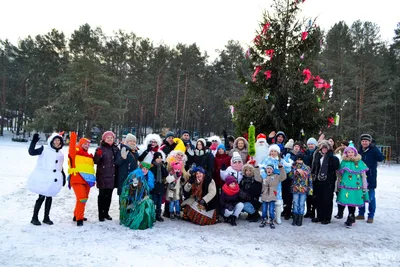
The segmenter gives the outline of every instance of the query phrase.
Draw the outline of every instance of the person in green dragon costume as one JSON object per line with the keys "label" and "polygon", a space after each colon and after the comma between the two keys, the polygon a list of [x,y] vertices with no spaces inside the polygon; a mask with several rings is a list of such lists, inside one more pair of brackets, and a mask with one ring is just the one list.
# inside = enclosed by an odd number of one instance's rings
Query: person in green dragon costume
{"label": "person in green dragon costume", "polygon": [[155,221],[155,210],[153,201],[150,197],[150,192],[154,187],[154,177],[153,173],[149,171],[151,164],[142,162],[139,168],[130,173],[124,182],[122,187],[122,191],[120,197],[120,224],[128,227],[134,230],[138,229],[143,230],[152,227]]}
{"label": "person in green dragon costume", "polygon": [[364,206],[369,200],[367,179],[366,178],[366,173],[368,169],[367,165],[361,160],[361,156],[359,155],[352,142],[350,142],[349,146],[344,150],[343,159],[337,172],[338,174],[338,188],[339,192],[337,200],[338,204],[348,207],[349,215],[345,224],[347,227],[351,227],[355,220],[355,208]]}

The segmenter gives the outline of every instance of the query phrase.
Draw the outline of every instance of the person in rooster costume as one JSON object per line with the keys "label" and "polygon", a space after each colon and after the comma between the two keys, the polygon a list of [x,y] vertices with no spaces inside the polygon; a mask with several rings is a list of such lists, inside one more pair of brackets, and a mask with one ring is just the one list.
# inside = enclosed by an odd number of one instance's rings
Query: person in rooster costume
{"label": "person in rooster costume", "polygon": [[68,175],[68,187],[73,189],[76,196],[76,201],[73,220],[77,222],[77,226],[83,226],[83,221],[85,221],[84,214],[86,203],[89,196],[90,188],[94,186],[96,181],[95,171],[94,166],[93,155],[88,152],[90,140],[86,138],[81,138],[76,146],[77,135],[75,132],[71,132],[70,138],[69,153],[68,157],[69,159],[68,166],[69,164]]}

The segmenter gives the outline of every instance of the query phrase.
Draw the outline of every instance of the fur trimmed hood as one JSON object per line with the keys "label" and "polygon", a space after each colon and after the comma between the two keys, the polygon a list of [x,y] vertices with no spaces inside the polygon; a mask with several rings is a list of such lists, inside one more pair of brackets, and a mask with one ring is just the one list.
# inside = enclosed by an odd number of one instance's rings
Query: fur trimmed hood
{"label": "fur trimmed hood", "polygon": [[349,158],[346,154],[343,154],[342,159],[342,160],[346,161],[350,161],[357,162],[361,160],[362,158],[360,154],[358,154],[354,157],[353,158]]}
{"label": "fur trimmed hood", "polygon": [[255,170],[255,168],[250,164],[245,164],[244,166],[243,164],[242,170],[242,174],[245,175],[246,175],[246,170],[250,170],[251,174],[250,176],[254,176]]}
{"label": "fur trimmed hood", "polygon": [[237,145],[239,140],[240,140],[244,141],[245,145],[244,149],[247,150],[248,150],[248,141],[243,137],[237,137],[234,142],[233,144],[233,148],[236,149],[238,149]]}

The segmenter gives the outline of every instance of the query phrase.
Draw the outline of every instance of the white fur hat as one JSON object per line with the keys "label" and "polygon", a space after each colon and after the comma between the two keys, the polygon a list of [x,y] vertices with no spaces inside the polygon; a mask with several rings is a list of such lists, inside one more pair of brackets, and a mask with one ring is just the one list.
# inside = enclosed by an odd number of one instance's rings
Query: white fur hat
{"label": "white fur hat", "polygon": [[278,145],[274,144],[270,146],[269,149],[269,153],[273,150],[278,152],[279,155],[281,152],[280,147]]}

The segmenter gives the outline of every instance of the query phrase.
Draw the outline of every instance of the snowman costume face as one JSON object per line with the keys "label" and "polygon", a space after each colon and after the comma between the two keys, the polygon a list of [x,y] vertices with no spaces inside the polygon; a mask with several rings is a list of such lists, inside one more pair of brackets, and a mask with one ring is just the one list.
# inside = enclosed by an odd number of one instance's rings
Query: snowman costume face
{"label": "snowman costume face", "polygon": [[61,135],[54,133],[47,139],[47,146],[44,146],[42,153],[38,157],[36,166],[34,170],[30,175],[28,179],[28,188],[31,192],[49,197],[55,196],[59,193],[63,186],[63,172],[64,155],[61,150],[63,146],[63,140]]}

